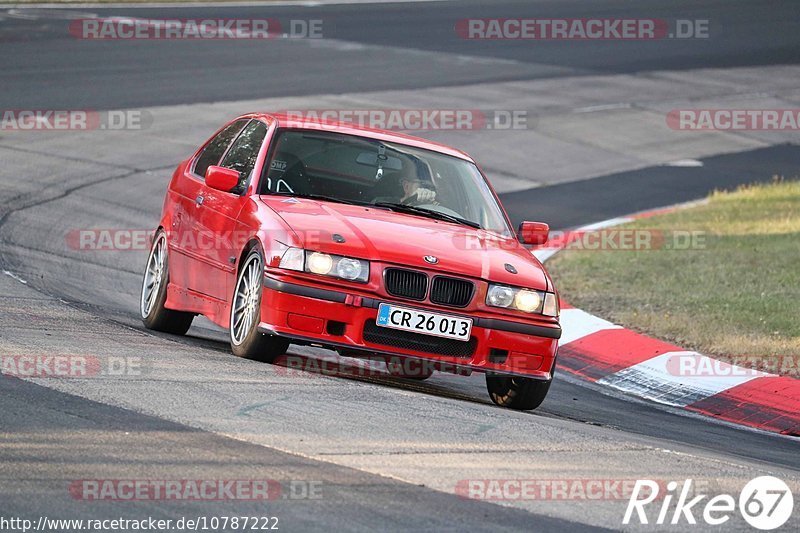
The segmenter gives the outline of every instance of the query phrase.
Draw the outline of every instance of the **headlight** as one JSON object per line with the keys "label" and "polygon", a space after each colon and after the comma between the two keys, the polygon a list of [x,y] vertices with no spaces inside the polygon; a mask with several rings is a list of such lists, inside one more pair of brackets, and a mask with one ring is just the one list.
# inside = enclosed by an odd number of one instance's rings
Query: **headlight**
{"label": "headlight", "polygon": [[327,254],[316,252],[314,252],[307,256],[307,270],[316,274],[325,275],[329,275],[333,267],[333,257]]}
{"label": "headlight", "polygon": [[284,269],[309,272],[315,274],[327,276],[364,283],[369,280],[369,261],[318,252],[313,252],[296,248],[290,248],[284,253],[279,266]]}
{"label": "headlight", "polygon": [[556,317],[558,316],[559,312],[557,299],[554,293],[512,287],[501,285],[490,284],[486,299],[486,304],[490,306],[513,309],[528,313],[536,313]]}
{"label": "headlight", "polygon": [[515,308],[528,313],[538,310],[542,302],[542,298],[537,291],[521,290],[516,293],[514,301]]}
{"label": "headlight", "polygon": [[337,273],[339,277],[348,280],[357,280],[361,278],[363,268],[362,263],[360,260],[348,258],[340,258],[337,264]]}
{"label": "headlight", "polygon": [[488,292],[486,302],[488,305],[505,308],[511,306],[514,301],[514,289],[508,287],[496,285],[491,285]]}

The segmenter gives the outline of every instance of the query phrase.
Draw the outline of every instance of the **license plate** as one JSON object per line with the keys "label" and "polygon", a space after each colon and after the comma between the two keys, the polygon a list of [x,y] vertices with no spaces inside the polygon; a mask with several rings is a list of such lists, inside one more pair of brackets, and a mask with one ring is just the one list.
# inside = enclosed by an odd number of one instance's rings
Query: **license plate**
{"label": "license plate", "polygon": [[384,303],[380,303],[376,322],[378,326],[407,331],[428,335],[449,338],[464,341],[469,340],[472,326],[472,319],[451,316],[417,310]]}

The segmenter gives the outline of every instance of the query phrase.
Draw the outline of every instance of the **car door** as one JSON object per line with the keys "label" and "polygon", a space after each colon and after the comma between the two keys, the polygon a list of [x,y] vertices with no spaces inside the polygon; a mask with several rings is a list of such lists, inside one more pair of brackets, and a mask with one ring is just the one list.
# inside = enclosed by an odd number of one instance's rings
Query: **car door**
{"label": "car door", "polygon": [[197,153],[193,159],[174,180],[171,191],[174,210],[174,216],[169,233],[171,254],[170,263],[170,281],[178,286],[196,292],[202,292],[201,283],[211,268],[211,263],[206,259],[196,231],[197,222],[193,219],[201,214],[199,208],[205,189],[204,182],[206,169],[210,166],[218,164],[234,140],[249,121],[249,119],[240,119],[230,123],[217,132]]}
{"label": "car door", "polygon": [[203,236],[204,256],[211,268],[203,279],[198,281],[200,291],[216,299],[225,301],[229,298],[235,279],[235,266],[239,250],[243,244],[243,228],[237,227],[238,215],[250,198],[243,195],[250,180],[261,148],[269,127],[262,121],[253,119],[246,125],[220,161],[219,165],[240,172],[239,185],[231,193],[213,189],[203,184],[199,196],[201,203],[196,210],[198,216],[193,219],[196,225],[195,231],[198,235]]}

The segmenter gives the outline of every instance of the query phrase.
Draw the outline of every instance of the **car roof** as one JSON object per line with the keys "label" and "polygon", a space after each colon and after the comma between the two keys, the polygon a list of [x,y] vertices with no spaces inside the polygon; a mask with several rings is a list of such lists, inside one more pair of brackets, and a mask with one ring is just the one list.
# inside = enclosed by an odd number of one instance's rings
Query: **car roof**
{"label": "car roof", "polygon": [[433,151],[462,159],[474,163],[473,159],[466,153],[443,144],[417,137],[393,131],[382,130],[339,121],[321,120],[304,116],[300,113],[290,115],[285,113],[251,113],[240,117],[257,118],[264,119],[269,122],[277,122],[277,126],[283,128],[310,129],[318,131],[327,131],[357,136],[405,145]]}

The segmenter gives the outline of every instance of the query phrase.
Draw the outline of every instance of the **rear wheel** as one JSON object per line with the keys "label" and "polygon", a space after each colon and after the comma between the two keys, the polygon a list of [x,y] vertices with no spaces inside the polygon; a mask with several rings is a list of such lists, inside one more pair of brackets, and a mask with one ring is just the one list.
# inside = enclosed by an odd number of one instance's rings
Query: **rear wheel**
{"label": "rear wheel", "polygon": [[263,286],[262,282],[264,271],[262,255],[258,249],[253,249],[246,257],[238,274],[231,305],[230,326],[230,335],[231,347],[234,354],[240,357],[266,362],[272,362],[288,349],[289,341],[283,338],[258,332]]}
{"label": "rear wheel", "polygon": [[532,410],[537,408],[544,400],[549,390],[552,379],[547,381],[541,381],[528,378],[513,376],[507,376],[487,374],[486,379],[487,389],[493,402],[497,405],[519,410]]}
{"label": "rear wheel", "polygon": [[191,325],[195,314],[168,309],[164,306],[166,301],[169,278],[168,250],[166,236],[163,230],[159,230],[155,235],[144,273],[140,302],[140,312],[145,328],[180,335],[185,335]]}

